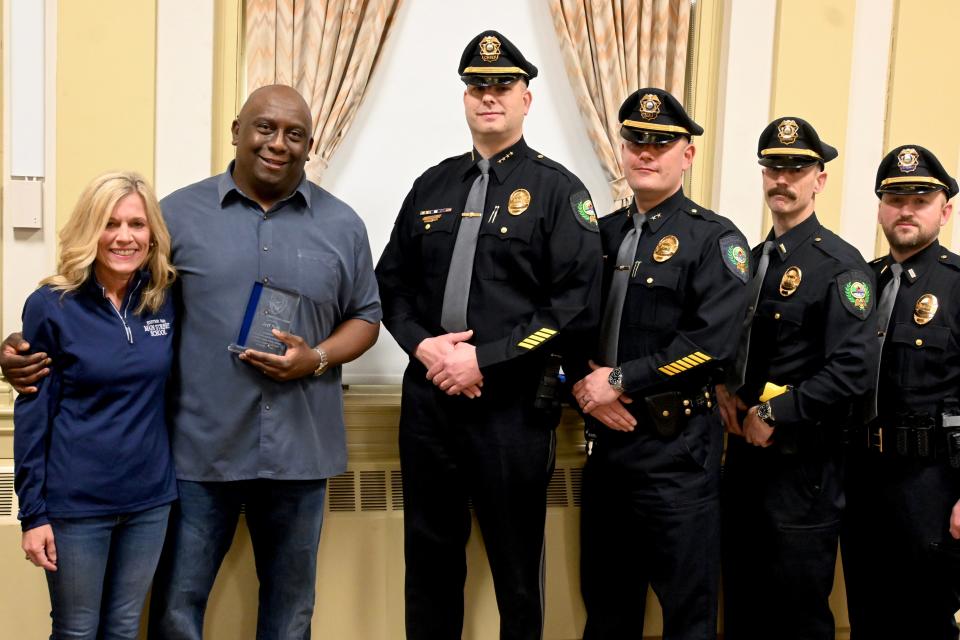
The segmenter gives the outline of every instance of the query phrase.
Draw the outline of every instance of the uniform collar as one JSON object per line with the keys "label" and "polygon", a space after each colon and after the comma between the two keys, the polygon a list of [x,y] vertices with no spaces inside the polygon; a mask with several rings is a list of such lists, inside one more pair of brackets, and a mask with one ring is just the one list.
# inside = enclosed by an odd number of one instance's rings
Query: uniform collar
{"label": "uniform collar", "polygon": [[[490,172],[495,175],[498,183],[502,184],[519,164],[520,160],[526,156],[528,148],[522,136],[515,144],[494,154],[490,159]],[[479,171],[475,168],[481,157],[474,147],[468,157],[468,162],[462,167],[462,176],[466,177],[473,171]]]}
{"label": "uniform collar", "polygon": [[[646,224],[651,233],[656,233],[674,211],[682,209],[686,201],[686,198],[681,187],[672,195],[653,207],[646,212]],[[625,227],[632,227],[632,222],[629,222],[629,217],[637,213],[638,210],[634,199],[628,209],[628,217],[625,221]]]}
{"label": "uniform collar", "polygon": [[804,244],[807,239],[822,228],[817,217],[815,211],[808,218],[779,237],[774,237],[774,232],[772,228],[768,234],[766,240],[771,240],[775,242],[776,248],[781,260],[786,260],[792,253],[795,249]]}
{"label": "uniform collar", "polygon": [[[227,170],[219,176],[217,185],[219,201],[222,208],[225,204],[226,198],[234,193],[248,200],[254,200],[242,192],[233,179],[232,174],[235,164],[235,159],[229,163]],[[311,205],[311,193],[305,171],[293,193],[280,201],[272,208],[276,209],[281,204],[286,202],[294,198],[299,194],[308,209]]]}
{"label": "uniform collar", "polygon": [[[931,244],[907,259],[902,264],[903,270],[901,278],[912,284],[929,268],[931,264],[939,261],[942,253],[942,248],[939,243],[935,238]],[[891,255],[888,254],[884,259],[883,266],[880,272],[882,277],[894,261]]]}

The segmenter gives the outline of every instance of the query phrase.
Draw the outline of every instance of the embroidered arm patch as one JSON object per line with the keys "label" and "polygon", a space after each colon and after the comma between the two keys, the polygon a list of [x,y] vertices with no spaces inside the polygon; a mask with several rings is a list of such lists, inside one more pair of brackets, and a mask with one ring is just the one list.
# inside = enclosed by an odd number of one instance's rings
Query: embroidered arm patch
{"label": "embroidered arm patch", "polygon": [[869,316],[873,306],[873,294],[869,277],[863,272],[859,270],[849,270],[837,276],[836,281],[839,295],[843,307],[858,319],[863,320]]}
{"label": "embroidered arm patch", "polygon": [[574,193],[570,198],[570,202],[574,216],[579,224],[586,229],[593,232],[599,232],[597,217],[592,201],[588,192],[584,190]]}
{"label": "embroidered arm patch", "polygon": [[719,239],[719,244],[722,262],[733,274],[744,283],[748,282],[750,275],[750,253],[749,249],[745,247],[745,244],[737,234],[730,233],[723,236]]}

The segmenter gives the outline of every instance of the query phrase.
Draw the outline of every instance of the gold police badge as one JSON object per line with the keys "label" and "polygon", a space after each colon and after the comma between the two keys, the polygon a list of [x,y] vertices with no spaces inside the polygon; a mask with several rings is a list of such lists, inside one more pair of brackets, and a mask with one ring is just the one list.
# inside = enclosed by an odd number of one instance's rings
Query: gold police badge
{"label": "gold police badge", "polygon": [[523,213],[529,207],[531,200],[531,196],[528,190],[520,188],[512,192],[508,200],[508,211],[510,215],[517,216]]}
{"label": "gold police badge", "polygon": [[792,266],[787,269],[782,277],[779,287],[779,291],[782,296],[787,297],[793,294],[798,288],[802,279],[802,272],[797,266]]}
{"label": "gold police badge", "polygon": [[930,293],[925,293],[920,297],[916,303],[913,318],[918,325],[924,325],[930,322],[935,315],[939,307],[939,303],[937,297]]}
{"label": "gold police badge", "polygon": [[778,138],[781,143],[785,145],[790,145],[796,142],[798,137],[799,128],[795,120],[790,119],[785,119],[778,124]]}
{"label": "gold police badge", "polygon": [[897,155],[898,167],[902,173],[911,173],[918,168],[919,160],[919,154],[915,148],[905,148]]}
{"label": "gold police badge", "polygon": [[667,235],[660,239],[655,248],[652,257],[655,262],[664,262],[670,259],[677,251],[679,246],[679,242],[677,237],[673,235]]}
{"label": "gold police badge", "polygon": [[486,36],[479,42],[479,48],[481,57],[484,62],[496,62],[498,59],[501,52],[500,48],[501,44],[497,37],[491,36]]}
{"label": "gold police badge", "polygon": [[656,94],[645,94],[640,101],[639,109],[641,117],[645,120],[653,120],[659,115],[661,106],[661,100]]}

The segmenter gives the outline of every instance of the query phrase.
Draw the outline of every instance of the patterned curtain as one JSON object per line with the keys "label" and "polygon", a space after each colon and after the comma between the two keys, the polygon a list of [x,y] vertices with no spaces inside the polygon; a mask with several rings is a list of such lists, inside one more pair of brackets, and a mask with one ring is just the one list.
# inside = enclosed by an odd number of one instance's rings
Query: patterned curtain
{"label": "patterned curtain", "polygon": [[595,151],[608,178],[614,201],[624,201],[632,195],[620,167],[618,109],[628,95],[640,87],[653,86],[663,88],[683,102],[691,0],[548,0],[568,76],[577,100],[578,107]]}
{"label": "patterned curtain", "polygon": [[277,83],[293,86],[302,94],[310,106],[313,120],[314,144],[306,169],[309,179],[318,182],[350,126],[364,95],[402,0],[245,0],[247,87],[249,93],[262,86]]}

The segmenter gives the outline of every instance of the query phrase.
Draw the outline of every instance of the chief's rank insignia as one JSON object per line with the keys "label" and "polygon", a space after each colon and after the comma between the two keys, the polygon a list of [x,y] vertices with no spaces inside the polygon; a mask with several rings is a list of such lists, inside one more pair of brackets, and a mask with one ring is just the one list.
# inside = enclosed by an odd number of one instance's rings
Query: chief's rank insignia
{"label": "chief's rank insignia", "polygon": [[531,196],[528,190],[520,188],[512,192],[508,200],[508,211],[510,215],[517,216],[526,211],[530,204],[531,200]]}
{"label": "chief's rank insignia", "polygon": [[928,323],[932,320],[939,308],[939,303],[937,297],[930,293],[925,293],[920,297],[916,303],[913,317],[915,322],[919,325],[924,325]]}
{"label": "chief's rank insignia", "polygon": [[587,191],[580,191],[570,196],[570,203],[575,218],[580,225],[590,231],[595,232],[599,232],[597,217],[590,195]]}
{"label": "chief's rank insignia", "polygon": [[723,236],[719,239],[719,246],[722,260],[727,269],[740,280],[745,283],[749,280],[750,276],[749,260],[750,254],[741,239],[735,234],[730,233]]}
{"label": "chief's rank insignia", "polygon": [[802,273],[799,267],[791,266],[784,272],[779,287],[779,291],[782,296],[787,297],[796,292],[802,280]]}
{"label": "chief's rank insignia", "polygon": [[491,36],[486,36],[479,42],[479,48],[481,57],[484,62],[496,62],[498,59],[501,52],[501,44],[497,37]]}
{"label": "chief's rank insignia", "polygon": [[782,144],[789,145],[795,143],[798,137],[799,128],[795,120],[789,119],[785,119],[778,124],[778,139]]}
{"label": "chief's rank insignia", "polygon": [[916,170],[919,164],[919,154],[915,148],[905,148],[898,154],[897,158],[899,170],[903,173],[911,173]]}
{"label": "chief's rank insignia", "polygon": [[836,281],[842,305],[853,315],[862,320],[868,317],[872,309],[872,293],[870,287],[870,280],[866,274],[858,270],[852,270],[841,274],[837,277]]}
{"label": "chief's rank insignia", "polygon": [[677,237],[673,235],[667,235],[659,240],[653,252],[652,259],[657,262],[664,262],[668,260],[677,253],[679,246],[679,242]]}

